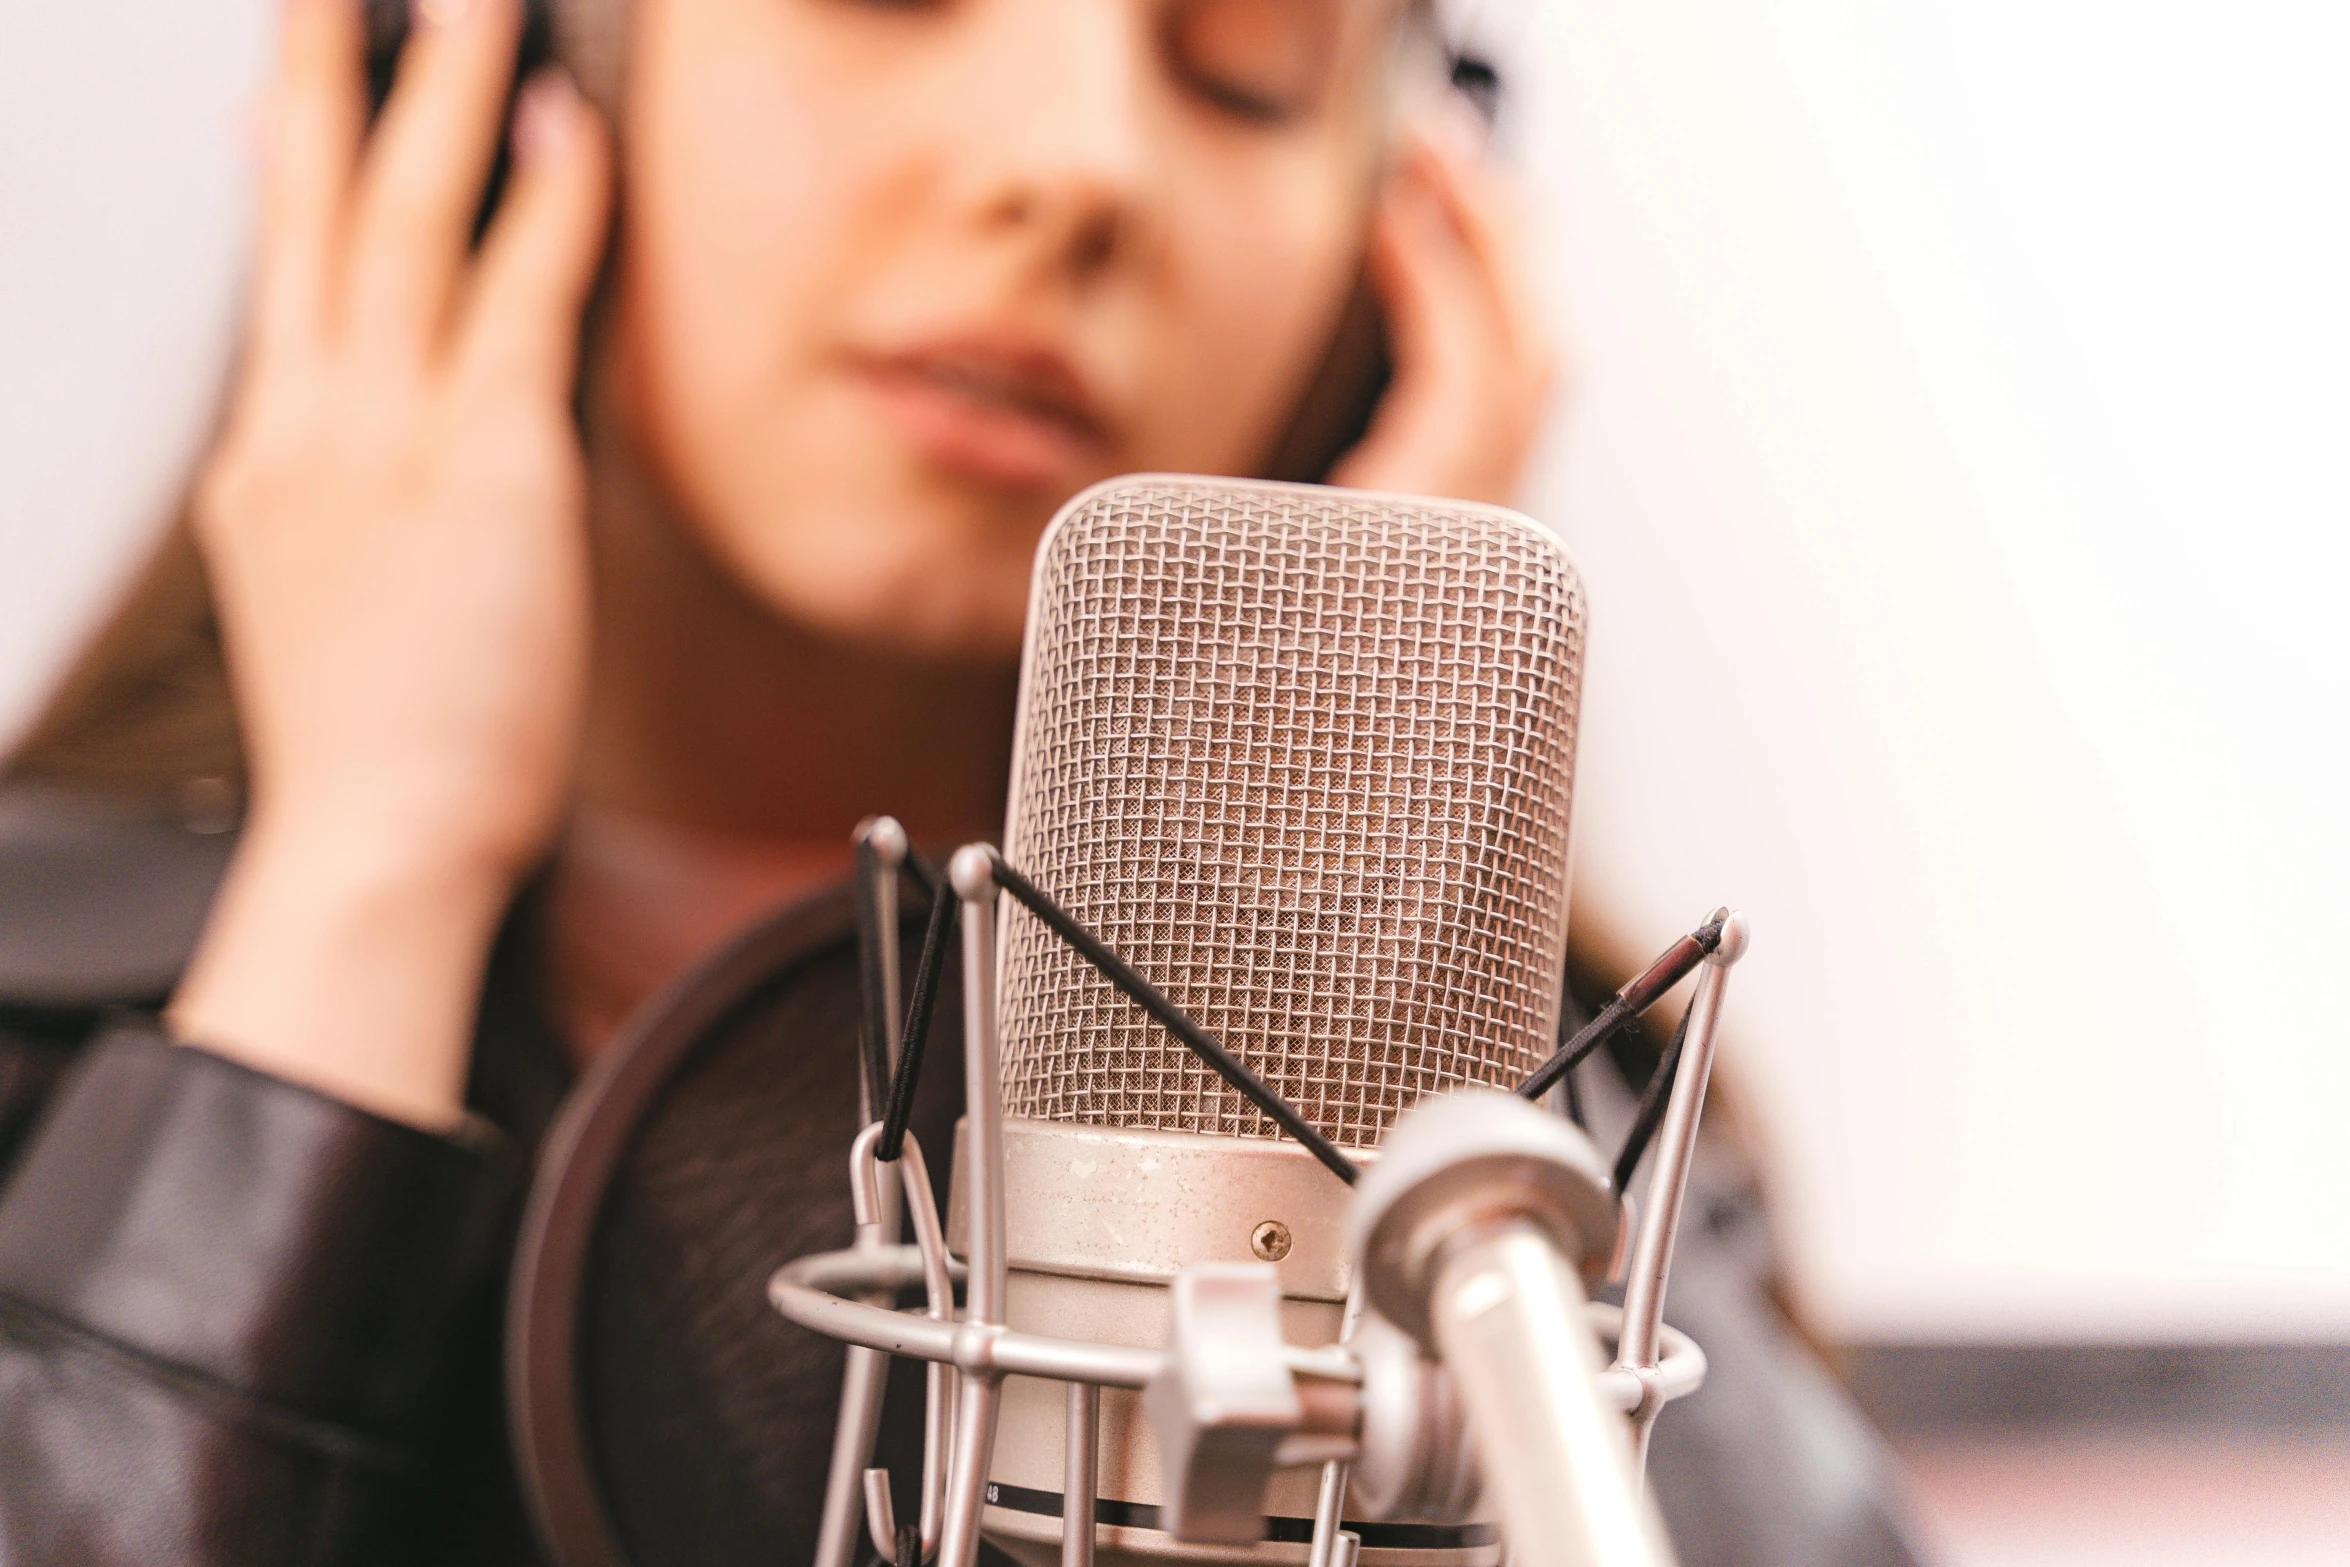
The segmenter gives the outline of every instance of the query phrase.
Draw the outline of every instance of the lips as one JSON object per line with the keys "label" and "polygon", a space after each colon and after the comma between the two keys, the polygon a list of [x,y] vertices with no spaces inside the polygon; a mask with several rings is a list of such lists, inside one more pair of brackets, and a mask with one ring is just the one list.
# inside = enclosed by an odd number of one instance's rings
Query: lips
{"label": "lips", "polygon": [[1075,488],[1102,471],[1111,445],[1109,430],[1087,385],[1066,359],[1047,347],[1013,341],[966,337],[864,358],[859,366],[885,417],[928,464],[950,475],[991,488],[1019,489]]}

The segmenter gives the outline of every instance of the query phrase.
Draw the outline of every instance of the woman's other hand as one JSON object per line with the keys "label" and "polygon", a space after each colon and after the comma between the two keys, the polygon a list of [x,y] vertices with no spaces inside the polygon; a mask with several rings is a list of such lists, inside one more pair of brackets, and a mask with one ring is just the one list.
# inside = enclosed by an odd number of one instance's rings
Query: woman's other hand
{"label": "woman's other hand", "polygon": [[1543,416],[1555,374],[1553,352],[1523,266],[1523,245],[1514,193],[1503,176],[1480,159],[1481,126],[1466,107],[1448,102],[1413,136],[1387,184],[1373,221],[1366,263],[1386,321],[1395,375],[1361,443],[1342,458],[1329,477],[1333,484],[1508,504],[1512,501]]}
{"label": "woman's other hand", "polygon": [[568,786],[585,681],[589,622],[584,465],[569,410],[581,319],[608,220],[609,148],[598,116],[557,73],[533,80],[515,113],[513,178],[477,252],[469,240],[498,139],[521,24],[519,0],[421,0],[392,95],[370,133],[362,77],[362,8],[348,0],[286,0],[279,76],[265,117],[258,263],[248,338],[224,436],[198,487],[195,525],[220,612],[253,782],[245,839],[172,1014],[182,1036],[378,1112],[426,1125],[458,1117],[474,1008],[486,950],[514,881],[549,837]]}

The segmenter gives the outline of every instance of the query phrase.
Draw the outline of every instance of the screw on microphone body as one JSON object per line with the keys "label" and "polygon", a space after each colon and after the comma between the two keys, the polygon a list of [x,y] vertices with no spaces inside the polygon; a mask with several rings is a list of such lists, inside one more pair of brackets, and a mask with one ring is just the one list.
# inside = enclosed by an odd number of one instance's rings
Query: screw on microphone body
{"label": "screw on microphone body", "polygon": [[1288,1256],[1294,1244],[1294,1238],[1288,1226],[1278,1220],[1267,1220],[1257,1225],[1251,1233],[1251,1251],[1262,1261],[1279,1262]]}

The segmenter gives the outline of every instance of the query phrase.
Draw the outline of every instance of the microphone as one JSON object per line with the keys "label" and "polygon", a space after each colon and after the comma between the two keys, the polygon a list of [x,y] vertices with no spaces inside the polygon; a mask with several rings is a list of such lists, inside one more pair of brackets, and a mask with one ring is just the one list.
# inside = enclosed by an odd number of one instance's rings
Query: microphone
{"label": "microphone", "polygon": [[[1145,477],[1094,490],[1069,505],[1040,545],[1032,584],[1004,858],[1249,1066],[1338,1149],[1372,1150],[1404,1109],[1466,1083],[1513,1087],[1541,1063],[1555,1039],[1566,934],[1570,809],[1586,613],[1581,580],[1552,534],[1498,507],[1298,486]],[[1168,1342],[1175,1275],[1203,1262],[1270,1264],[1290,1343],[1335,1342],[1350,1281],[1344,1240],[1348,1187],[1101,978],[1038,921],[1011,915],[1003,922],[1000,1002],[1010,1325],[1149,1348]],[[989,1538],[1018,1559],[1059,1559],[1066,1398],[1047,1382],[1006,1383],[985,1523]],[[1212,1561],[1225,1549],[1177,1542],[1161,1528],[1160,1452],[1135,1394],[1105,1391],[1098,1493],[1105,1556]],[[1427,1563],[1497,1559],[1489,1521],[1360,1523],[1363,1548]],[[1313,1470],[1278,1472],[1264,1501],[1270,1560],[1302,1556],[1318,1500]]]}
{"label": "microphone", "polygon": [[[1032,583],[1004,851],[965,847],[939,891],[892,1099],[909,1095],[936,957],[960,908],[967,1108],[943,1227],[917,1168],[901,1183],[921,1246],[889,1246],[881,1175],[904,1123],[876,1122],[852,1159],[860,1249],[804,1258],[777,1271],[769,1297],[791,1319],[854,1343],[958,1368],[952,1393],[934,1403],[920,1527],[892,1518],[885,1474],[864,1471],[864,1522],[885,1561],[969,1567],[980,1536],[1024,1567],[1160,1562],[1487,1567],[1510,1550],[1527,1561],[1653,1567],[1671,1560],[1638,1484],[1635,1433],[1703,1375],[1697,1348],[1654,1321],[1622,1335],[1642,1351],[1602,1373],[1586,1289],[1618,1267],[1629,1235],[1607,1166],[1578,1128],[1499,1089],[1532,1094],[1599,1041],[1594,1028],[1559,1049],[1572,793],[1586,610],[1580,578],[1552,534],[1501,507],[1295,485],[1145,474],[1100,485],[1069,502],[1040,541]],[[1667,1152],[1680,1180],[1713,1037],[1708,1009],[1673,1094]],[[1678,1187],[1641,1227],[1659,1306]],[[859,1303],[857,1297],[921,1284],[926,1316]],[[1567,1505],[1549,1505],[1538,1465],[1577,1464]],[[1673,978],[1714,953],[1719,923],[1685,942]],[[955,1318],[948,1251],[967,1257],[967,1306]],[[1611,1012],[1611,1028],[1671,985],[1667,978]],[[836,1506],[825,1533],[845,1555],[851,1525]],[[1534,1547],[1533,1527],[1572,1536]]]}

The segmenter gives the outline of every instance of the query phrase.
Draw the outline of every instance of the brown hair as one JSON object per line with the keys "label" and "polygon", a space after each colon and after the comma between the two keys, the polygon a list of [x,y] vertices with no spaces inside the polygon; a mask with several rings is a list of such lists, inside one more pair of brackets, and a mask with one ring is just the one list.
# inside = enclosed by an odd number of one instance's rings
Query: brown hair
{"label": "brown hair", "polygon": [[242,796],[245,777],[243,750],[214,604],[184,508],[139,569],[130,589],[80,651],[30,728],[0,766],[0,780],[54,785],[97,794],[175,802],[198,780],[221,780]]}
{"label": "brown hair", "polygon": [[[219,623],[187,510],[183,504],[97,632],[88,639],[34,721],[0,763],[0,781],[49,784],[85,792],[160,802],[179,801],[197,780],[224,782],[242,799],[246,776],[241,735],[227,674]],[[609,114],[617,109],[627,0],[533,0],[551,21],[557,54],[585,93]],[[403,0],[366,0],[371,46],[382,55],[381,73],[388,84],[391,56],[408,25]]]}

